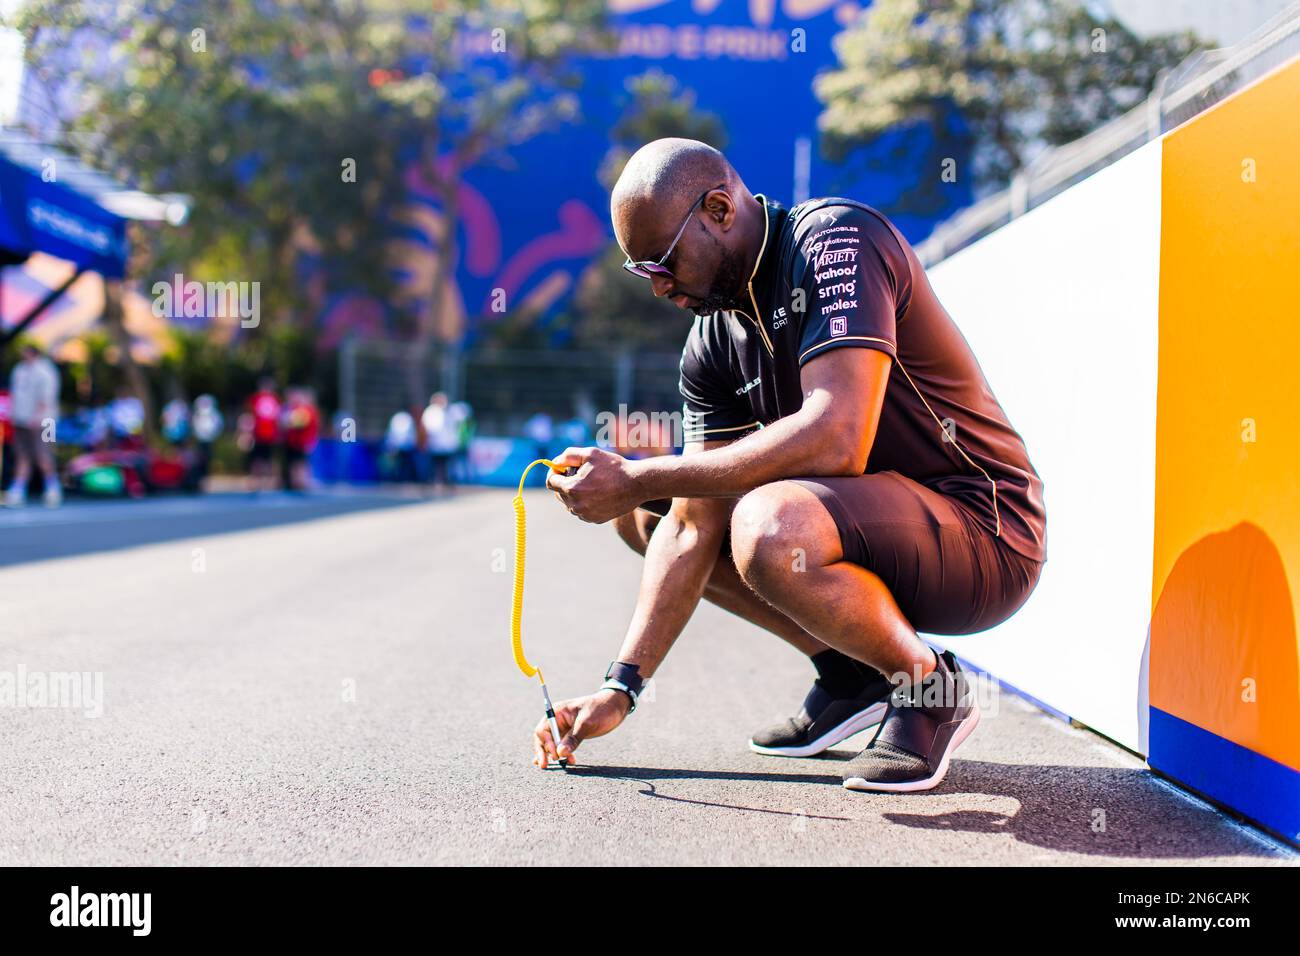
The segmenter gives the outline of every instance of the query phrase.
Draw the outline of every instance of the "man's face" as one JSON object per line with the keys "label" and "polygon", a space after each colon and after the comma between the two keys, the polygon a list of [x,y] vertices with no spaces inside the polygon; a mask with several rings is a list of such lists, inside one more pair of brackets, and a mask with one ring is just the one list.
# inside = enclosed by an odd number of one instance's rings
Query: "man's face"
{"label": "man's face", "polygon": [[[729,246],[736,233],[720,228],[712,194],[703,207],[695,209],[670,256],[661,264],[672,272],[672,277],[654,273],[648,280],[655,296],[667,298],[680,308],[704,315],[730,308],[743,286],[743,265],[740,251]],[[680,212],[677,219],[662,218],[654,225],[652,241],[629,247],[633,256],[656,261],[664,253],[681,224]],[[734,210],[727,209],[721,214],[734,216]]]}

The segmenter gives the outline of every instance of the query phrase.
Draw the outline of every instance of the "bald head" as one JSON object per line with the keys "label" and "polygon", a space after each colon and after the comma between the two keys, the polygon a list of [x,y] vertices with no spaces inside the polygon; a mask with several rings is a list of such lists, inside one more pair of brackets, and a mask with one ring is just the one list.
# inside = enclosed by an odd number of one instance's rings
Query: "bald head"
{"label": "bald head", "polygon": [[[672,248],[672,262],[665,263],[677,278],[653,281],[655,295],[671,296],[676,304],[699,311],[720,308],[739,292],[746,259],[752,264],[762,237],[755,235],[756,216],[761,220],[761,208],[722,152],[702,142],[683,138],[664,138],[648,143],[631,155],[611,194],[611,219],[619,246],[634,260],[658,261]],[[686,224],[677,247],[671,245]]]}
{"label": "bald head", "polygon": [[614,188],[611,199],[611,210],[616,220],[621,209],[633,210],[652,203],[663,206],[680,206],[691,203],[702,192],[722,184],[731,185],[739,181],[738,175],[720,151],[700,141],[680,138],[663,138],[649,143],[637,150],[628,161]]}

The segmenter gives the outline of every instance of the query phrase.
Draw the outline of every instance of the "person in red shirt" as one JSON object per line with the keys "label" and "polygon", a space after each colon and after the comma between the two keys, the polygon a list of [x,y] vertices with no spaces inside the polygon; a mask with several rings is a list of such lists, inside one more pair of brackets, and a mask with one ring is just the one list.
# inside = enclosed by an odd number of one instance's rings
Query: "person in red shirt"
{"label": "person in red shirt", "polygon": [[284,487],[296,491],[306,491],[310,484],[309,458],[318,441],[320,428],[320,414],[315,402],[314,392],[308,388],[292,388],[286,392],[286,402],[281,422],[284,446]]}
{"label": "person in red shirt", "polygon": [[274,485],[274,465],[275,451],[281,440],[281,417],[283,409],[272,378],[266,377],[259,382],[259,390],[248,400],[247,415],[248,467],[254,490],[271,490]]}
{"label": "person in red shirt", "polygon": [[11,406],[8,390],[0,387],[0,487],[8,487],[4,480],[6,476],[5,473],[6,457],[12,458],[8,445],[13,439],[13,430],[11,418]]}

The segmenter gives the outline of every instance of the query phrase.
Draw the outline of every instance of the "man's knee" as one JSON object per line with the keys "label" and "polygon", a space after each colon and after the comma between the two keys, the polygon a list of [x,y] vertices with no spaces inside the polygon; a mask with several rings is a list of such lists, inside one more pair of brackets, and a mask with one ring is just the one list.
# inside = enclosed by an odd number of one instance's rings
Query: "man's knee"
{"label": "man's knee", "polygon": [[643,509],[638,508],[614,519],[613,524],[619,537],[636,552],[644,556],[647,549],[649,539],[660,517]]}
{"label": "man's knee", "polygon": [[792,573],[819,567],[836,560],[839,547],[838,532],[831,517],[815,494],[794,482],[778,481],[755,489],[741,498],[732,514],[731,525],[732,550],[737,570],[749,586],[760,592],[780,585]]}

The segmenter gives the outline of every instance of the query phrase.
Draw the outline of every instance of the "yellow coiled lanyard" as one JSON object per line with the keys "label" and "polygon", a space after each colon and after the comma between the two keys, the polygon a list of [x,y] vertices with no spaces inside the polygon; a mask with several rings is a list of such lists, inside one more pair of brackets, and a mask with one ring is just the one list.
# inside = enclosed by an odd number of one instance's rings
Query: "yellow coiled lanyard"
{"label": "yellow coiled lanyard", "polygon": [[[524,653],[521,633],[526,544],[526,524],[525,507],[522,494],[527,475],[534,466],[542,464],[556,471],[564,471],[566,466],[559,465],[547,459],[538,459],[528,465],[521,476],[517,493],[512,502],[515,525],[515,557],[511,625],[511,642],[515,662],[525,677],[537,676],[542,690],[546,713],[552,737],[557,750],[561,739],[552,704],[541,669],[530,664]],[[558,763],[561,768],[567,769],[567,758],[560,757]]]}

